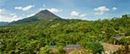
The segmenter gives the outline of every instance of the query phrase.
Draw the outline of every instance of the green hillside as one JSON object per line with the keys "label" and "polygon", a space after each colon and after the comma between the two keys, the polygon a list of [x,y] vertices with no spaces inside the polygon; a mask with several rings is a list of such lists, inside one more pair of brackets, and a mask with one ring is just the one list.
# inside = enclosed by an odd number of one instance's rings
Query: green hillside
{"label": "green hillside", "polygon": [[[102,46],[100,43],[102,42],[113,43],[113,37],[114,37],[118,36],[122,38],[120,39],[118,44],[126,45],[130,45],[130,38],[124,38],[130,36],[130,16],[128,15],[122,15],[122,17],[120,17],[109,19],[100,20],[92,21],[83,20],[67,19],[62,19],[59,17],[53,14],[49,15],[50,13],[46,12],[48,13],[47,16],[44,12],[40,13],[39,15],[39,13],[31,17],[25,19],[10,23],[8,26],[4,26],[0,27],[0,54],[41,54],[47,53],[45,54],[54,54],[54,53],[50,52],[48,48],[47,48],[48,46],[57,45],[57,46],[61,45],[64,46],[69,44],[78,45],[79,45],[85,48],[85,49],[92,50],[93,54],[97,53],[101,53],[103,51]],[[55,53],[56,54],[64,54],[64,51],[60,51],[62,49],[61,47],[58,53]],[[44,49],[42,50],[40,49],[44,47],[46,47],[47,49],[46,50]],[[92,45],[92,49],[91,47]]]}

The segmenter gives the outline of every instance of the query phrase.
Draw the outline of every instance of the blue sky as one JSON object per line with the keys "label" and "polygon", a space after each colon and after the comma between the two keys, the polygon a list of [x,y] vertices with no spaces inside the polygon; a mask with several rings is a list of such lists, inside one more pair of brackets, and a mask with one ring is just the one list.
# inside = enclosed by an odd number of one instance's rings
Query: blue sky
{"label": "blue sky", "polygon": [[0,21],[4,21],[9,22],[14,21],[28,17],[29,17],[37,13],[41,10],[47,9],[52,12],[61,17],[67,19],[77,19],[90,20],[94,20],[107,18],[118,17],[124,14],[130,14],[130,0],[0,0]]}

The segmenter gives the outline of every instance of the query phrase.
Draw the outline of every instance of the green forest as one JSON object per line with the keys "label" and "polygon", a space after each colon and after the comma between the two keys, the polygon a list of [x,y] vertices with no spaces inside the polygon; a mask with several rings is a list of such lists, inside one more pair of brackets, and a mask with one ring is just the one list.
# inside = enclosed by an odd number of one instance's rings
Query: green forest
{"label": "green forest", "polygon": [[[130,15],[126,14],[120,17],[116,17],[109,19],[105,19],[101,20],[101,19],[93,21],[83,20],[75,19],[71,19],[51,18],[46,19],[42,20],[35,19],[35,17],[27,18],[29,20],[24,20],[17,22],[13,22],[9,24],[4,26],[0,26],[0,54],[65,54],[65,50],[63,49],[65,46],[70,44],[75,45],[79,45],[84,48],[84,53],[75,52],[72,54],[102,54],[104,51],[103,47],[101,43],[108,43],[125,46],[123,48],[117,51],[113,52],[113,54],[126,54],[130,53],[129,44],[130,46]],[[55,46],[54,45],[56,46],[57,52],[53,52],[51,48],[51,46]],[[118,43],[114,43],[114,37],[120,37],[120,39],[118,39]],[[26,22],[28,23],[25,23]]]}

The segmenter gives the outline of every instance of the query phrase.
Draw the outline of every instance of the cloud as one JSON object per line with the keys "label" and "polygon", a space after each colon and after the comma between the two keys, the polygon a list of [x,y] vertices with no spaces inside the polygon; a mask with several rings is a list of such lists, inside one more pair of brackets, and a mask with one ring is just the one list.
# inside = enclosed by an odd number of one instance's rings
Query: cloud
{"label": "cloud", "polygon": [[115,7],[113,7],[112,10],[114,10],[114,11],[118,9]]}
{"label": "cloud", "polygon": [[53,13],[57,13],[63,11],[62,9],[52,8],[43,8],[45,7],[38,9],[41,10],[39,11],[47,9],[48,10]]}
{"label": "cloud", "polygon": [[3,10],[5,9],[0,9],[0,14]]}
{"label": "cloud", "polygon": [[[15,15],[13,16],[4,16],[0,15],[0,21],[5,22],[10,22],[15,21],[21,19],[23,19]],[[18,18],[17,19],[17,17],[18,17]]]}
{"label": "cloud", "polygon": [[88,14],[81,14],[80,17],[84,17]]}
{"label": "cloud", "polygon": [[13,13],[14,14],[9,15],[13,17],[11,18],[17,18],[18,16],[17,15]]}
{"label": "cloud", "polygon": [[101,11],[99,12],[109,11],[110,9],[105,6],[101,6],[93,9],[96,11]]}
{"label": "cloud", "polygon": [[21,19],[23,19],[14,13],[9,12],[9,11],[4,9],[0,9],[0,21],[6,22],[10,22],[15,21]]}
{"label": "cloud", "polygon": [[47,9],[45,8],[39,8],[39,11]]}
{"label": "cloud", "polygon": [[86,16],[88,14],[80,14],[80,13],[76,11],[72,11],[71,14],[72,17],[81,17],[81,18]]}
{"label": "cloud", "polygon": [[28,15],[26,16],[29,17],[36,15],[35,14],[35,13]]}
{"label": "cloud", "polygon": [[95,15],[103,15],[105,13],[103,12],[96,12]]}
{"label": "cloud", "polygon": [[13,8],[16,9],[24,11],[27,11],[36,6],[34,5],[29,5],[24,7],[20,6]]}
{"label": "cloud", "polygon": [[95,15],[100,15],[104,14],[104,12],[96,12]]}
{"label": "cloud", "polygon": [[4,9],[0,9],[0,14],[5,14],[6,10]]}
{"label": "cloud", "polygon": [[62,9],[52,8],[48,9],[48,10],[53,13],[57,13],[63,11]]}
{"label": "cloud", "polygon": [[78,16],[79,16],[79,12],[75,11],[73,11],[71,12],[71,16],[75,17]]}
{"label": "cloud", "polygon": [[103,12],[110,11],[110,9],[105,6],[101,6],[93,9],[96,11],[95,15],[101,15],[105,13]]}
{"label": "cloud", "polygon": [[57,13],[63,11],[62,9],[52,8],[46,8],[46,5],[44,3],[40,9],[39,8],[40,11],[43,10],[47,9],[48,10],[53,13]]}

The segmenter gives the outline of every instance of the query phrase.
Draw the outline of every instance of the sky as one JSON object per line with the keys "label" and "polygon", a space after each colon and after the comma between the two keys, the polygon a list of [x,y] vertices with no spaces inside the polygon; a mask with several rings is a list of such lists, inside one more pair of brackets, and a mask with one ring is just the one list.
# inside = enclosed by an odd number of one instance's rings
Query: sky
{"label": "sky", "polygon": [[39,12],[39,11],[44,10],[46,9],[62,18],[67,19],[75,19],[90,20],[107,19],[109,19],[115,17],[119,17],[124,14],[130,14],[130,0],[0,0],[0,22],[10,22],[26,18],[34,15]]}

